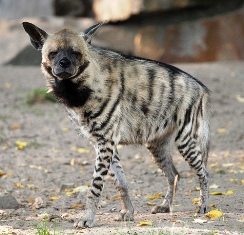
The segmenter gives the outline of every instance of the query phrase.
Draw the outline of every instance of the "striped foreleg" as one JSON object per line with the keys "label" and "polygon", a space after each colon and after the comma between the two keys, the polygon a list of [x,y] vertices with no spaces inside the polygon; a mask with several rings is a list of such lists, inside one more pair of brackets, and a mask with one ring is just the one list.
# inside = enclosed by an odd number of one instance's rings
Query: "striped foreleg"
{"label": "striped foreleg", "polygon": [[93,180],[92,181],[90,190],[88,193],[86,205],[86,209],[84,213],[84,215],[80,220],[76,222],[74,226],[77,227],[93,227],[95,224],[95,215],[100,197],[103,189],[104,183],[104,179],[108,172],[113,154],[114,150],[114,146],[113,142],[107,142],[103,140],[103,141],[98,142],[96,148],[97,154],[93,176]]}

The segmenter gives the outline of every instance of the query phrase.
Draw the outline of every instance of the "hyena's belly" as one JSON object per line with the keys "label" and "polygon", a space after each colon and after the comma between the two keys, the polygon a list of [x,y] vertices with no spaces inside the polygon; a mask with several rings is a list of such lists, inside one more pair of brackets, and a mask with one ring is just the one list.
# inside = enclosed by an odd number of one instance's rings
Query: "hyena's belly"
{"label": "hyena's belly", "polygon": [[122,122],[122,124],[120,128],[120,143],[123,144],[145,144],[159,138],[161,138],[168,132],[169,128],[172,129],[172,123],[166,120],[148,119],[139,119],[139,120],[131,122],[127,121]]}

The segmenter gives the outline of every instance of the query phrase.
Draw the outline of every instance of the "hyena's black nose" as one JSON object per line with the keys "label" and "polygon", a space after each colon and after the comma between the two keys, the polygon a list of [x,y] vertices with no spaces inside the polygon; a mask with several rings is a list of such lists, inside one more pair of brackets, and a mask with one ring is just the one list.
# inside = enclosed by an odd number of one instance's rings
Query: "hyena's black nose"
{"label": "hyena's black nose", "polygon": [[66,68],[70,67],[71,63],[71,61],[66,57],[62,58],[59,62],[59,64],[62,68]]}

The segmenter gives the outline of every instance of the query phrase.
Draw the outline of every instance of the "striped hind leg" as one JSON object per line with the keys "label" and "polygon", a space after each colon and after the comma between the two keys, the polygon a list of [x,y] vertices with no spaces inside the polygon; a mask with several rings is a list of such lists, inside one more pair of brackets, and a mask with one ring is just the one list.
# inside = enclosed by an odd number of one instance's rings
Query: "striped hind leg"
{"label": "striped hind leg", "polygon": [[[208,174],[206,170],[205,161],[206,157],[203,157],[201,148],[199,142],[188,134],[183,134],[179,137],[177,138],[176,143],[177,147],[179,151],[187,162],[196,174],[198,176],[200,185],[200,199],[199,204],[196,210],[196,212],[202,214],[208,212],[209,208],[209,204],[208,199],[209,195],[208,188]],[[207,149],[205,152],[207,153]]]}
{"label": "striped hind leg", "polygon": [[113,178],[116,189],[119,191],[121,198],[122,208],[119,215],[115,220],[120,221],[130,221],[134,220],[134,211],[133,206],[130,199],[128,192],[128,187],[125,175],[122,167],[120,163],[120,159],[119,159],[117,151],[116,150],[113,156],[112,162],[110,166],[110,176],[114,177]]}
{"label": "striped hind leg", "polygon": [[167,137],[159,140],[156,140],[152,142],[147,144],[146,146],[153,157],[158,166],[164,173],[167,178],[168,182],[168,188],[164,199],[162,204],[153,208],[152,211],[153,214],[158,213],[163,213],[170,212],[170,209],[172,204],[173,196],[175,185],[175,181],[176,175],[180,176],[179,175],[172,161],[171,153],[170,153],[172,145],[172,137],[171,135]]}

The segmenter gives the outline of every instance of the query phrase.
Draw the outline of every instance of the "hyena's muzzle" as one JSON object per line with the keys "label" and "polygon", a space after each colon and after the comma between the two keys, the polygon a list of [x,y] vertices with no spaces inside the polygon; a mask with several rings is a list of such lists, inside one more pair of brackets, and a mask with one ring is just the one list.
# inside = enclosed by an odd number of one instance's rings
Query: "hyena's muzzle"
{"label": "hyena's muzzle", "polygon": [[61,80],[71,78],[76,76],[79,72],[79,66],[80,68],[78,61],[80,61],[82,55],[80,53],[72,51],[72,49],[61,49],[63,50],[52,52],[49,55],[52,62],[52,74]]}

